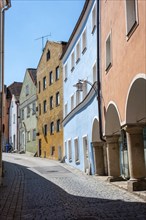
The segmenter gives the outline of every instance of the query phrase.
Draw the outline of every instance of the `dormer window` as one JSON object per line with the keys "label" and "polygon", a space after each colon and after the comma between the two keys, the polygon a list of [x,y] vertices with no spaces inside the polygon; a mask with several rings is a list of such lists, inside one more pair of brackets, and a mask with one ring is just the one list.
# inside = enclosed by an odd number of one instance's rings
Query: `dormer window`
{"label": "dormer window", "polygon": [[49,49],[47,53],[46,56],[47,62],[50,58],[50,50]]}

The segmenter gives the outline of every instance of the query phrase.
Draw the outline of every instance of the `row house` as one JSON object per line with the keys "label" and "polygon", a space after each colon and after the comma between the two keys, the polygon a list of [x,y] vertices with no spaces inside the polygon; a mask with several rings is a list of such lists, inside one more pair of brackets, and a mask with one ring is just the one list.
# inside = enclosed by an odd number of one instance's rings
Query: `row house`
{"label": "row house", "polygon": [[22,152],[26,152],[37,153],[37,142],[36,138],[37,128],[37,116],[36,107],[37,103],[36,86],[36,81],[37,83],[36,76],[36,69],[31,68],[27,68],[26,71],[23,82],[23,84],[20,95],[19,104],[19,119],[20,117],[19,124],[19,151]]}
{"label": "row house", "polygon": [[100,48],[102,89],[103,105],[103,123],[104,129],[103,134],[105,138],[107,146],[107,154],[108,174],[110,181],[120,180],[121,178],[128,179],[127,185],[129,191],[142,190],[146,190],[146,24],[146,1],[131,0],[117,1],[105,0],[107,1],[100,1],[100,37],[101,41]]}
{"label": "row house", "polygon": [[[3,112],[3,145],[2,143],[3,149],[1,150],[5,151],[6,149],[5,150],[6,145],[11,145],[14,151],[18,149],[18,142],[17,144],[18,136],[18,128],[17,130],[18,122],[18,107],[20,92],[22,87],[22,83],[20,82],[13,82],[12,84],[7,87],[8,86],[4,86],[3,101],[3,107],[4,105]],[[13,120],[15,117],[15,123],[11,121],[13,117]],[[12,128],[13,126],[13,130]]]}
{"label": "row house", "polygon": [[63,95],[64,97],[64,117],[63,121],[64,135],[64,140],[65,158],[66,163],[71,165],[78,169],[79,169],[88,174],[92,173],[93,174],[95,173],[94,156],[96,154],[95,150],[92,145],[96,143],[100,145],[101,143],[98,133],[98,127],[97,123],[99,119],[98,113],[97,96],[97,8],[96,1],[86,1],[83,8],[82,12],[74,29],[70,37],[69,41],[63,54],[62,59],[64,71],[63,85],[64,91]]}
{"label": "row house", "polygon": [[18,151],[18,140],[19,136],[18,132],[19,120],[18,115],[19,117],[19,99],[22,86],[22,83],[18,82],[14,82],[11,86],[8,87],[9,91],[11,91],[11,99],[9,108],[8,112],[9,118],[8,116],[9,128],[9,142],[10,146],[12,146],[13,151]]}
{"label": "row house", "polygon": [[38,155],[42,157],[59,160],[61,160],[63,156],[63,130],[62,126],[63,114],[63,90],[62,81],[63,73],[62,63],[60,59],[61,55],[66,44],[65,42],[59,42],[47,41],[38,65],[37,70],[37,97],[38,115],[38,119],[37,123],[38,131],[37,135],[38,139]]}

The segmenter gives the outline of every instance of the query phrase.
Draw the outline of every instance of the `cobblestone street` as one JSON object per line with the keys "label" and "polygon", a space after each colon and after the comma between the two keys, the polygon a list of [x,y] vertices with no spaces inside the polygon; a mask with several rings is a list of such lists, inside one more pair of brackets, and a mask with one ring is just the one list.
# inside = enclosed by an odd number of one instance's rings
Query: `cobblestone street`
{"label": "cobblestone street", "polygon": [[137,219],[146,220],[146,203],[138,197],[102,180],[84,174],[58,162],[40,158],[36,158],[25,155],[11,154],[4,154],[3,157],[4,161],[5,176],[3,180],[3,185],[0,189],[0,220],[11,219],[25,219],[27,220],[32,219],[36,220],[43,219],[49,220],[78,219],[98,219],[125,220],[129,219],[133,220]]}

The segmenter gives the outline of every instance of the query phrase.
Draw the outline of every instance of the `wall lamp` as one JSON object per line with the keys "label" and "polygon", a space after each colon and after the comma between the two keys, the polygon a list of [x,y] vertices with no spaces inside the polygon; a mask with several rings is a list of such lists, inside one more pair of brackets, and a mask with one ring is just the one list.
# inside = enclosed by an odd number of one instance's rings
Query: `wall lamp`
{"label": "wall lamp", "polygon": [[83,84],[85,83],[90,85],[91,87],[92,88],[93,88],[97,96],[98,92],[98,88],[97,88],[95,83],[93,84],[89,81],[87,80],[79,79],[77,83],[74,85],[72,86],[76,87],[78,92],[82,92],[83,90]]}

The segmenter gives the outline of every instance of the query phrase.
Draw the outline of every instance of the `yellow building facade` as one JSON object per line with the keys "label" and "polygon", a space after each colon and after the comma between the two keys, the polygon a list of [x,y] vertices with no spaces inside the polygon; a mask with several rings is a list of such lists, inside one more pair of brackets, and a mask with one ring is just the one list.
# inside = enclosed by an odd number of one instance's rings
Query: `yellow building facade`
{"label": "yellow building facade", "polygon": [[52,42],[48,41],[46,44],[37,69],[37,94],[38,116],[38,130],[37,134],[38,140],[38,155],[44,158],[54,159],[57,160],[61,160],[63,156],[63,130],[62,126],[63,114],[63,85],[62,87],[63,79],[63,74],[62,63],[60,59],[61,55],[66,44],[65,42]]}

